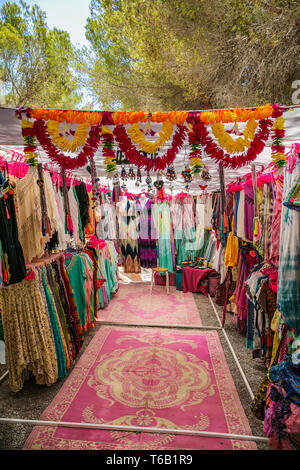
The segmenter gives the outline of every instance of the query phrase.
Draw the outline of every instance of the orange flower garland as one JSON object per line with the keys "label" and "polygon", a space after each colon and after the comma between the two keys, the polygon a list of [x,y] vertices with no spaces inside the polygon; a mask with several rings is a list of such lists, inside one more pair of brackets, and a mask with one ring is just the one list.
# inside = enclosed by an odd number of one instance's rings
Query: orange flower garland
{"label": "orange flower garland", "polygon": [[251,109],[242,108],[238,108],[213,111],[205,111],[193,112],[183,111],[161,112],[157,111],[152,113],[141,111],[123,111],[111,112],[89,111],[61,110],[38,108],[28,108],[27,110],[32,118],[46,121],[51,120],[55,120],[59,122],[78,123],[87,123],[91,125],[102,123],[106,125],[109,124],[108,122],[103,122],[103,118],[104,114],[109,115],[110,124],[112,125],[125,124],[131,124],[141,122],[147,122],[148,120],[159,123],[169,121],[173,124],[183,124],[190,116],[208,125],[218,122],[226,123],[243,122],[249,121],[252,118],[256,120],[266,119],[272,116],[274,109],[272,105],[268,104],[264,106]]}
{"label": "orange flower garland", "polygon": [[102,113],[94,111],[84,111],[62,110],[49,110],[41,108],[30,109],[30,116],[37,120],[42,120],[46,121],[50,120],[55,121],[72,123],[76,124],[85,123],[92,125],[100,124],[102,121]]}

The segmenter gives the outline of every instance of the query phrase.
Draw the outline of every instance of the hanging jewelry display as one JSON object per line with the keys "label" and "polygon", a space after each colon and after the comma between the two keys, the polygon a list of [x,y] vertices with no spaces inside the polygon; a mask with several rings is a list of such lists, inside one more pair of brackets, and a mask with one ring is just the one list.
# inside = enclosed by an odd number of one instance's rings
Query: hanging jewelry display
{"label": "hanging jewelry display", "polygon": [[161,179],[161,174],[159,171],[157,174],[157,178],[155,182],[154,181],[154,185],[157,190],[157,196],[158,198],[163,200],[164,198],[164,182],[162,178]]}
{"label": "hanging jewelry display", "polygon": [[142,181],[142,174],[140,169],[138,167],[136,175],[137,182],[141,183]]}
{"label": "hanging jewelry display", "polygon": [[164,181],[162,180],[160,172],[157,173],[157,178],[155,182],[154,181],[154,185],[157,190],[161,190],[164,184]]}
{"label": "hanging jewelry display", "polygon": [[149,193],[152,189],[152,179],[148,171],[147,175],[146,180],[145,180],[148,187],[148,188]]}
{"label": "hanging jewelry display", "polygon": [[141,182],[142,182],[142,175],[140,170],[138,167],[136,175],[136,179],[135,186],[138,187],[139,187]]}
{"label": "hanging jewelry display", "polygon": [[210,181],[212,177],[211,176],[208,170],[207,166],[204,165],[203,169],[201,173],[201,178],[205,181]]}
{"label": "hanging jewelry display", "polygon": [[133,180],[135,179],[135,175],[134,171],[132,167],[130,167],[129,171],[127,177],[128,175],[128,179]]}
{"label": "hanging jewelry display", "polygon": [[188,167],[186,167],[185,170],[182,170],[181,174],[184,179],[185,183],[190,183],[192,180],[192,176],[191,169]]}
{"label": "hanging jewelry display", "polygon": [[128,180],[127,179],[127,173],[125,167],[122,167],[121,174],[121,179],[124,181]]}
{"label": "hanging jewelry display", "polygon": [[169,181],[173,181],[177,179],[177,176],[173,165],[172,165],[170,166],[169,166],[166,173],[166,177]]}

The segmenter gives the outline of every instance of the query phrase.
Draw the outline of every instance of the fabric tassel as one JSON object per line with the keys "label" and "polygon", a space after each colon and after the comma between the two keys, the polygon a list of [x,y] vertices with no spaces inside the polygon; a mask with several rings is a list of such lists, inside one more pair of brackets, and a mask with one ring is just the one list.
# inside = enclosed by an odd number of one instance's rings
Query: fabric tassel
{"label": "fabric tassel", "polygon": [[8,262],[8,255],[5,253],[3,256],[3,263],[4,267],[3,278],[3,282],[6,284],[8,284],[10,279],[10,266]]}
{"label": "fabric tassel", "polygon": [[72,237],[74,233],[74,230],[72,218],[71,216],[67,214],[66,218],[67,220],[67,228],[68,232]]}

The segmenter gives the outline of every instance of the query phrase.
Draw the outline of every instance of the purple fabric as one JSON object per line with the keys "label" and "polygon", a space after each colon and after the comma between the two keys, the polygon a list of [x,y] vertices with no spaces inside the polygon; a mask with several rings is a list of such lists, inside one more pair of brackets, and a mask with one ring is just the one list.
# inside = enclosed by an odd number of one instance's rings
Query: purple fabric
{"label": "purple fabric", "polygon": [[148,268],[157,267],[157,257],[156,240],[150,237],[153,232],[153,223],[151,215],[153,201],[149,198],[144,207],[143,207],[139,199],[136,204],[137,210],[140,214],[140,225],[139,229],[140,233],[139,243],[140,263],[141,267]]}

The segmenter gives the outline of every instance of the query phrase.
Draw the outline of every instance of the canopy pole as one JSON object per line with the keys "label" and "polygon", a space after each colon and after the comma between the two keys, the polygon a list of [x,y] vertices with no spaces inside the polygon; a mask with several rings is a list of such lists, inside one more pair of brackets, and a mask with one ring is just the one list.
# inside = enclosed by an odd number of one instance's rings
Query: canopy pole
{"label": "canopy pole", "polygon": [[151,427],[142,427],[119,425],[102,424],[92,423],[70,422],[57,421],[39,420],[20,419],[12,418],[0,418],[0,423],[3,422],[14,424],[29,424],[39,426],[48,426],[92,429],[114,431],[132,432],[143,433],[141,432],[148,433],[171,434],[192,436],[201,437],[217,438],[252,441],[257,441],[268,442],[268,438],[259,436],[213,432],[198,431],[194,430],[161,428]]}

